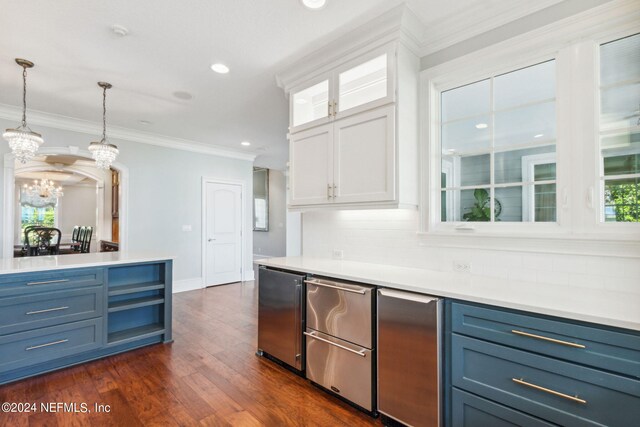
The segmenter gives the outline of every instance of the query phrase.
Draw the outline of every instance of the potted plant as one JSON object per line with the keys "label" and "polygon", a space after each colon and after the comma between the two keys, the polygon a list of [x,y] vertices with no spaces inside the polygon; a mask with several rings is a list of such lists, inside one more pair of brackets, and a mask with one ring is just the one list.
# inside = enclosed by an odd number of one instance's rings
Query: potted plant
{"label": "potted plant", "polygon": [[[490,212],[491,199],[487,190],[482,188],[474,190],[475,203],[471,208],[467,208],[468,212],[463,215],[463,220],[473,222],[487,222],[491,220],[491,210]],[[498,218],[502,211],[502,205],[496,198],[494,201],[494,217],[495,221],[499,221]]]}

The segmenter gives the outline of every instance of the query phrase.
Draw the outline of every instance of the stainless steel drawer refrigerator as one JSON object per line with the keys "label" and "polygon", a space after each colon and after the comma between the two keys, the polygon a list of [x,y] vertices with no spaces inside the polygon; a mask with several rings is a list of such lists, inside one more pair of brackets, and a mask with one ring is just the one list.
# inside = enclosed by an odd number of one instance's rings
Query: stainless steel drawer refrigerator
{"label": "stainless steel drawer refrigerator", "polygon": [[416,427],[420,426],[433,427],[441,425],[440,378],[440,349],[442,300],[434,297],[389,289],[379,289],[377,297],[378,370],[378,410],[383,420],[387,417],[407,425]]}
{"label": "stainless steel drawer refrigerator", "polygon": [[260,265],[258,275],[259,298],[258,313],[258,355],[278,360],[301,374],[304,368],[304,348],[303,344],[304,318],[304,282],[306,275],[302,274],[275,270]]}
{"label": "stainless steel drawer refrigerator", "polygon": [[311,277],[306,282],[307,289],[306,314],[306,377],[315,383],[369,412],[375,413],[375,390],[374,383],[375,355],[373,310],[375,306],[375,287],[323,278]]}

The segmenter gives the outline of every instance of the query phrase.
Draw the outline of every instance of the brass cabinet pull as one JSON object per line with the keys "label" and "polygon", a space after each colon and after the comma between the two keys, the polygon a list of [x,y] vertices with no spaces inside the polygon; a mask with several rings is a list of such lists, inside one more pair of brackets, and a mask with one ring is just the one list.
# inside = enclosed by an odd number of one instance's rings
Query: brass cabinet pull
{"label": "brass cabinet pull", "polygon": [[573,396],[569,395],[553,390],[540,386],[527,382],[520,378],[521,379],[515,378],[511,378],[514,382],[531,388],[551,394],[560,397],[582,404],[586,404],[587,402],[586,400],[578,398],[577,396]]}
{"label": "brass cabinet pull", "polygon": [[48,309],[47,309],[32,311],[27,312],[26,315],[31,315],[49,312],[65,310],[69,308],[68,306],[61,306],[63,307],[59,307]]}
{"label": "brass cabinet pull", "polygon": [[329,184],[327,184],[327,199],[330,200],[332,196],[331,197],[331,192],[332,186]]}
{"label": "brass cabinet pull", "polygon": [[60,344],[65,343],[69,341],[68,339],[64,339],[62,340],[61,340],[44,344],[28,347],[27,346],[26,351],[28,351],[36,349],[50,346]]}
{"label": "brass cabinet pull", "polygon": [[533,334],[517,330],[511,330],[512,333],[523,336],[536,339],[547,341],[571,347],[584,349],[586,346],[581,344],[560,340],[555,339],[548,337]]}
{"label": "brass cabinet pull", "polygon": [[57,283],[62,283],[67,282],[70,280],[68,279],[61,279],[59,280],[42,281],[38,282],[29,282],[26,284],[27,286],[38,285],[50,284]]}
{"label": "brass cabinet pull", "polygon": [[328,109],[327,116],[330,117],[332,116],[332,103],[330,100],[328,103]]}
{"label": "brass cabinet pull", "polygon": [[335,101],[333,101],[333,117],[335,118],[337,114],[338,110],[337,112],[337,102]]}

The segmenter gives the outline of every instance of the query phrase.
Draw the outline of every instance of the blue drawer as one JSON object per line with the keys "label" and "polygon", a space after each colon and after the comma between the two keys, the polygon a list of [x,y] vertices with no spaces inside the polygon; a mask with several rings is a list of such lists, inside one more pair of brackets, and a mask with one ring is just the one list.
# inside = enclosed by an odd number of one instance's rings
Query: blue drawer
{"label": "blue drawer", "polygon": [[636,334],[613,331],[521,314],[457,303],[452,303],[452,331],[458,333],[575,362],[608,370],[635,377],[640,379],[640,334]]}
{"label": "blue drawer", "polygon": [[104,283],[104,269],[98,268],[92,269],[75,269],[48,271],[44,272],[4,275],[0,275],[0,297],[67,289],[82,287],[101,285]]}
{"label": "blue drawer", "polygon": [[454,388],[452,395],[452,427],[516,427],[520,426],[525,427],[553,427],[555,425],[487,400],[466,392]]}
{"label": "blue drawer", "polygon": [[102,316],[104,311],[104,298],[102,285],[93,287],[53,292],[45,292],[5,298],[0,298],[0,335],[2,335],[82,320]]}
{"label": "blue drawer", "polygon": [[102,318],[97,318],[61,325],[8,335],[0,336],[0,372],[3,372],[68,356],[99,348],[102,344]]}
{"label": "blue drawer", "polygon": [[471,392],[542,419],[565,426],[585,426],[589,425],[626,426],[634,425],[640,417],[640,381],[487,342],[452,334],[452,385]]}

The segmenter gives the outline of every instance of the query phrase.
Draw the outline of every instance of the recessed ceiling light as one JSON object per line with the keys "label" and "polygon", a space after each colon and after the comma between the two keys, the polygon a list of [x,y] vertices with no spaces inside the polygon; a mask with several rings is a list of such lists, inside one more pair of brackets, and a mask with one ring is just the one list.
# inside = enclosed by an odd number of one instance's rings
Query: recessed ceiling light
{"label": "recessed ceiling light", "polygon": [[302,4],[306,7],[312,10],[319,10],[325,7],[327,0],[301,0]]}
{"label": "recessed ceiling light", "polygon": [[246,146],[250,146],[251,144],[251,143],[247,141],[243,141],[242,143],[241,141],[241,145]]}
{"label": "recessed ceiling light", "polygon": [[474,126],[478,129],[484,129],[488,127],[489,126],[485,123],[479,123]]}
{"label": "recessed ceiling light", "polygon": [[215,72],[221,74],[225,74],[229,72],[229,68],[225,65],[220,63],[216,63],[211,65],[211,69]]}
{"label": "recessed ceiling light", "polygon": [[533,138],[540,138],[544,136],[544,134],[538,134],[533,136],[535,137]]}

